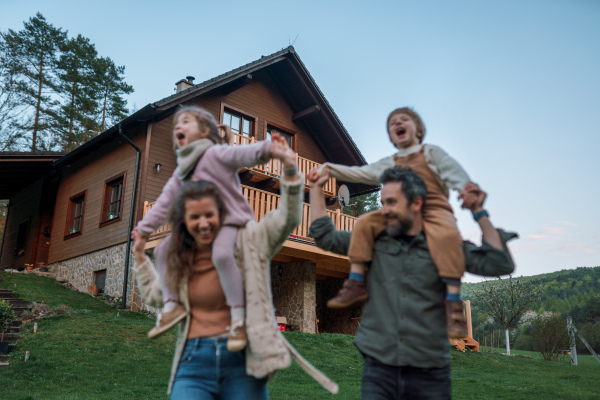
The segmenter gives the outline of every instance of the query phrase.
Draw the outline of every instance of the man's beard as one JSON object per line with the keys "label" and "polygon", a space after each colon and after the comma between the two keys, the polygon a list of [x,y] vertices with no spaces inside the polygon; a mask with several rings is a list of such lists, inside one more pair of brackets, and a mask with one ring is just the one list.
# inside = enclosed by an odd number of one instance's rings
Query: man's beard
{"label": "man's beard", "polygon": [[414,219],[407,216],[403,217],[399,216],[396,218],[388,218],[388,221],[392,219],[398,222],[394,226],[390,226],[390,225],[386,223],[386,233],[392,237],[397,237],[404,234],[409,230],[413,223]]}

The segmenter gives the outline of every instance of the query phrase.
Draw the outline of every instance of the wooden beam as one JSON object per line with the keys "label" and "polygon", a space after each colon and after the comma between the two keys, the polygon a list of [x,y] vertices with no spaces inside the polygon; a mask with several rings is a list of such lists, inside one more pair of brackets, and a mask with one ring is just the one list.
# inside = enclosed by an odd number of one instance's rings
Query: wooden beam
{"label": "wooden beam", "polygon": [[339,199],[335,196],[331,197],[326,198],[326,206],[331,206],[335,204],[338,200]]}
{"label": "wooden beam", "polygon": [[278,182],[278,180],[274,178],[270,178],[256,184],[256,188],[259,189],[263,190],[273,188]]}
{"label": "wooden beam", "polygon": [[254,175],[254,171],[250,170],[248,170],[239,174],[240,179],[242,184],[246,184],[249,183]]}
{"label": "wooden beam", "polygon": [[226,95],[231,93],[237,90],[246,85],[252,81],[252,75],[250,74],[246,74],[245,76],[236,80],[229,84],[222,87],[221,91],[222,95]]}
{"label": "wooden beam", "polygon": [[316,105],[312,106],[295,114],[292,117],[292,121],[297,122],[297,120],[301,119],[305,117],[318,114],[321,110],[320,106]]}

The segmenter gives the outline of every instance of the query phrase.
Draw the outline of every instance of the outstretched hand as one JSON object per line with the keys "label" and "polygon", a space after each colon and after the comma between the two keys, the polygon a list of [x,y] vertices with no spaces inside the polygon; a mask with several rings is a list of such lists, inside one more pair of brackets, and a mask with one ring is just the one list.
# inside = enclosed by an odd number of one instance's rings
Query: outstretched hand
{"label": "outstretched hand", "polygon": [[325,166],[319,166],[312,168],[308,174],[308,179],[311,187],[323,187],[330,178],[330,174],[329,167]]}
{"label": "outstretched hand", "polygon": [[288,169],[296,166],[296,153],[290,148],[286,139],[280,135],[276,133],[274,133],[271,138],[271,142],[270,152],[271,156],[278,159],[282,161],[284,168]]}
{"label": "outstretched hand", "polygon": [[463,200],[461,207],[464,209],[468,209],[474,213],[479,211],[483,209],[483,205],[487,197],[487,193],[482,190],[475,182],[469,182],[465,185],[463,193],[460,194],[458,198]]}

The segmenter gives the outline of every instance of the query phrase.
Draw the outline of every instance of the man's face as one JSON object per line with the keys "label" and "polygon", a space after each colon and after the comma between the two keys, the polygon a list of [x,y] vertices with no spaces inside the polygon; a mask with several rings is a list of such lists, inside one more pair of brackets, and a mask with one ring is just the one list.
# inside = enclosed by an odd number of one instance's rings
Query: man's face
{"label": "man's face", "polygon": [[401,189],[401,182],[389,182],[383,185],[381,192],[381,201],[382,205],[381,212],[385,220],[387,233],[391,236],[395,237],[407,232],[413,225],[416,213],[414,209],[408,202]]}

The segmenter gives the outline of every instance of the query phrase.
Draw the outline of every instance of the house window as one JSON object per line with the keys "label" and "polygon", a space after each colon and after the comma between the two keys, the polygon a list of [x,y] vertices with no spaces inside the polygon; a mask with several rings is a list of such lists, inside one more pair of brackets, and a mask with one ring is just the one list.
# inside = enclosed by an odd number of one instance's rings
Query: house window
{"label": "house window", "polygon": [[266,139],[267,140],[271,140],[271,138],[272,134],[277,133],[282,136],[287,140],[288,144],[292,150],[295,150],[294,141],[295,135],[284,131],[273,126],[269,125],[267,126]]}
{"label": "house window", "polygon": [[223,124],[230,126],[231,130],[235,133],[249,138],[252,136],[252,131],[253,119],[244,116],[233,112],[229,110],[225,110],[223,113]]}
{"label": "house window", "polygon": [[70,198],[69,203],[69,207],[67,215],[67,222],[66,226],[65,237],[68,238],[80,235],[82,231],[83,227],[84,215],[85,207],[85,203],[87,191],[85,191]]}
{"label": "house window", "polygon": [[25,220],[19,224],[17,236],[17,242],[15,248],[15,256],[23,256],[25,253],[25,249],[29,224],[29,220]]}
{"label": "house window", "polygon": [[102,270],[101,270],[94,272],[95,278],[95,285],[97,286],[98,290],[99,293],[103,293],[105,291],[106,273],[106,269]]}
{"label": "house window", "polygon": [[123,207],[123,198],[125,178],[125,172],[115,177],[110,178],[105,182],[104,191],[102,211],[101,210],[100,226],[106,225],[112,222],[120,221],[121,219]]}

